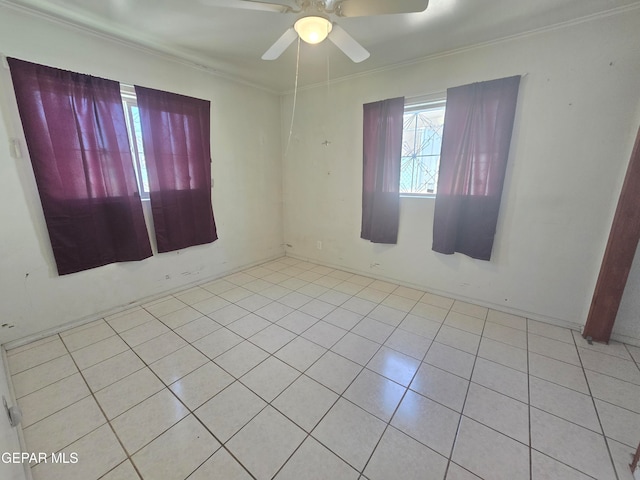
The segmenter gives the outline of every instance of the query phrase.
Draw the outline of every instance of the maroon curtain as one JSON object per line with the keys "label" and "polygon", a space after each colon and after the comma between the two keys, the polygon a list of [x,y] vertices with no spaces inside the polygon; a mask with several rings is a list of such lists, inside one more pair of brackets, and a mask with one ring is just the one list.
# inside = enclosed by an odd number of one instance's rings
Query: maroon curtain
{"label": "maroon curtain", "polygon": [[116,82],[8,58],[20,115],[58,271],[62,275],[120,261],[142,260],[152,254],[145,224],[132,161],[119,86]]}
{"label": "maroon curtain", "polygon": [[496,227],[517,102],[520,76],[505,78],[448,89],[441,155],[434,218],[432,250],[448,255],[458,251],[475,259],[490,260]]}
{"label": "maroon curtain", "polygon": [[140,112],[143,142],[149,178],[151,203],[157,243],[159,252],[171,251],[195,245],[213,242],[218,238],[213,214],[211,197],[210,122],[210,102],[203,100],[136,86],[137,101]]}
{"label": "maroon curtain", "polygon": [[375,243],[393,244],[397,243],[399,219],[399,191],[404,105],[404,97],[400,97],[363,105],[363,180],[361,237]]}

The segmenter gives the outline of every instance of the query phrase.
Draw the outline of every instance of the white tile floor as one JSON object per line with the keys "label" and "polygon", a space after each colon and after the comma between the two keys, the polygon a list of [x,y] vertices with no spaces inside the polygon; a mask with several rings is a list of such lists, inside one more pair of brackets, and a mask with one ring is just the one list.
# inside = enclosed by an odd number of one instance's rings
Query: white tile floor
{"label": "white tile floor", "polygon": [[589,345],[576,332],[377,280],[286,257],[9,351],[8,358],[13,385],[24,415],[24,435],[29,451],[78,453],[77,464],[41,463],[32,467],[33,479],[126,480],[296,479],[367,480],[573,479],[632,480],[628,465],[640,439],[640,348],[619,344]]}

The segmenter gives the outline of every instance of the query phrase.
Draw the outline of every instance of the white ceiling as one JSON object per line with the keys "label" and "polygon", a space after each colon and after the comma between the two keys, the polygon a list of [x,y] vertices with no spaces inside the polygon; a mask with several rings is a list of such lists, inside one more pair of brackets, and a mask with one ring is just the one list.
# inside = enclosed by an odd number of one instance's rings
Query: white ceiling
{"label": "white ceiling", "polygon": [[[297,43],[292,44],[279,59],[272,61],[260,60],[261,55],[296,19],[297,15],[205,5],[204,0],[2,0],[6,4],[11,4],[55,17],[179,57],[277,92],[290,91],[294,85]],[[332,18],[371,53],[370,58],[359,64],[354,64],[329,41],[315,46],[301,43],[299,86],[325,82],[328,74],[333,79],[415,60],[436,54],[502,38],[618,9],[640,7],[640,0],[431,0],[426,11],[421,13],[349,18]],[[269,0],[274,3],[291,4],[291,0]]]}

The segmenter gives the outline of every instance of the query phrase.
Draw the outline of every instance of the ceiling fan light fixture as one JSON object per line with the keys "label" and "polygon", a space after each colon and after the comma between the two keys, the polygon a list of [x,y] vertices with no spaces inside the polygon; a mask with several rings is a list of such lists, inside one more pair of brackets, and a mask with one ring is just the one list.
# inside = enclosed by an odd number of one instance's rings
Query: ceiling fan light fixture
{"label": "ceiling fan light fixture", "polygon": [[310,44],[318,44],[327,38],[333,27],[332,23],[326,18],[319,16],[307,16],[299,19],[294,23],[294,28],[302,40]]}

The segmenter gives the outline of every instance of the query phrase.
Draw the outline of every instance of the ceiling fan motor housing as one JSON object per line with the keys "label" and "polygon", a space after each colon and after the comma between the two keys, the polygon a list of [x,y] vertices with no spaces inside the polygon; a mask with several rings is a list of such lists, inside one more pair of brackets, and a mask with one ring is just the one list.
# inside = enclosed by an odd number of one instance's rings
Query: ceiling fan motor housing
{"label": "ceiling fan motor housing", "polygon": [[[251,5],[256,9],[268,9],[275,12],[301,14],[294,26],[287,29],[263,55],[262,60],[277,60],[289,45],[299,38],[307,43],[314,44],[320,43],[327,38],[355,63],[359,63],[370,57],[369,52],[352,37],[339,25],[331,22],[328,15],[334,15],[338,17],[352,17],[378,15],[410,13],[425,11],[430,0],[302,0],[288,1],[286,5],[281,3],[269,3],[263,0],[235,0],[244,6]],[[292,6],[294,2],[296,7]]]}

